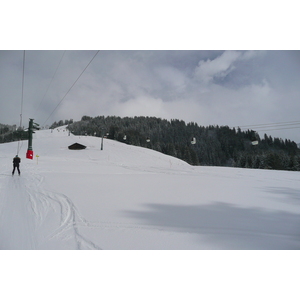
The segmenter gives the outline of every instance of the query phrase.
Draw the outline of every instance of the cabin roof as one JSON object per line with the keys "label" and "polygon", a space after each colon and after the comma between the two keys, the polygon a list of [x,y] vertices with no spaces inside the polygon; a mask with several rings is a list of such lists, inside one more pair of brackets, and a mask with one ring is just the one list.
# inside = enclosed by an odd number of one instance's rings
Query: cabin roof
{"label": "cabin roof", "polygon": [[87,147],[83,145],[78,143],[75,143],[73,144],[69,146],[68,145],[68,149],[73,150],[81,150],[86,148]]}

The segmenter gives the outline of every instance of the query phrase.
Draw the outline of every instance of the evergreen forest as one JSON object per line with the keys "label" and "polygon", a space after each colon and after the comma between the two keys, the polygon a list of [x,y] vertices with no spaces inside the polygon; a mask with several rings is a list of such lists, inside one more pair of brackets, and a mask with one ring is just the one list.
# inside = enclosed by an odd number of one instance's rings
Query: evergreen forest
{"label": "evergreen forest", "polygon": [[68,129],[75,135],[87,135],[107,138],[131,145],[139,146],[149,148],[181,159],[192,165],[213,166],[223,166],[247,168],[286,170],[300,171],[300,150],[295,142],[286,139],[274,138],[265,134],[262,138],[252,130],[243,131],[239,128],[230,128],[227,126],[200,126],[196,123],[192,122],[186,124],[184,121],[176,119],[169,120],[153,117],[133,117],[99,116],[94,118],[87,116],[83,116],[81,120],[77,122],[70,121],[54,123],[50,128],[54,128],[63,125],[68,125]]}
{"label": "evergreen forest", "polygon": [[24,130],[25,129],[19,127],[18,129],[16,125],[11,126],[11,125],[0,124],[0,143],[4,143],[22,140],[28,140],[28,132]]}

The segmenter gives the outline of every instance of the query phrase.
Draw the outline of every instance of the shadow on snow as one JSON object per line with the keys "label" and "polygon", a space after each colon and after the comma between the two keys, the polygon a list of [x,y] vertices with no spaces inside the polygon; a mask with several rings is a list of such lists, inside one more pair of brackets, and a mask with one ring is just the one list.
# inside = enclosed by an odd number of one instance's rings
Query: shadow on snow
{"label": "shadow on snow", "polygon": [[[191,233],[201,235],[199,241],[211,245],[211,249],[270,249],[276,249],[280,250],[287,249],[300,249],[300,215],[281,211],[269,211],[256,208],[243,208],[228,204],[216,202],[210,205],[202,205],[196,206],[180,205],[146,204],[147,211],[126,211],[126,214],[133,218],[141,220],[148,225],[157,226],[164,230],[179,232]],[[200,244],[198,248],[203,248]]]}

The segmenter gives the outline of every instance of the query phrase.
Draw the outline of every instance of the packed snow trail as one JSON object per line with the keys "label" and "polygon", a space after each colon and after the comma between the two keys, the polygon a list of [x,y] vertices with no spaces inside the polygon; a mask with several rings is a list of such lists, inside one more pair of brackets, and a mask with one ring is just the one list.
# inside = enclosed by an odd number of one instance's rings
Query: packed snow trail
{"label": "packed snow trail", "polygon": [[45,190],[40,186],[44,178],[34,173],[29,170],[22,170],[21,176],[17,175],[9,176],[2,174],[5,178],[1,188],[1,198],[2,200],[0,210],[0,249],[20,249],[22,250],[33,249],[102,249],[86,238],[78,231],[78,222],[83,226],[86,222],[80,216],[76,208],[70,199],[65,195]]}
{"label": "packed snow trail", "polygon": [[1,193],[5,202],[2,203],[0,219],[0,249],[36,249],[37,245],[35,231],[35,220],[32,214],[30,213],[32,209],[25,189],[21,187],[24,185],[24,179],[17,175],[11,178],[7,178],[5,184],[6,188],[1,190]]}

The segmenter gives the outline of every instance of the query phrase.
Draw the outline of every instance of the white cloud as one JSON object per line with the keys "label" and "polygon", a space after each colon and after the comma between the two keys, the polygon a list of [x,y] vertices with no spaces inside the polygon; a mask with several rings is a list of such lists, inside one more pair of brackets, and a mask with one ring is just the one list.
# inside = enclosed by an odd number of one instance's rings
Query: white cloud
{"label": "white cloud", "polygon": [[199,81],[203,84],[206,85],[210,83],[213,83],[214,79],[221,79],[227,76],[231,72],[236,68],[235,63],[239,61],[248,60],[253,58],[260,53],[257,51],[248,51],[244,52],[238,51],[225,51],[219,56],[212,60],[209,59],[200,61],[195,69],[194,78]]}
{"label": "white cloud", "polygon": [[223,77],[233,69],[233,65],[232,65],[241,55],[241,53],[236,51],[225,51],[223,54],[213,60],[208,59],[207,61],[201,60],[198,65],[198,66],[195,70],[195,78],[206,84],[212,81],[215,76]]}

